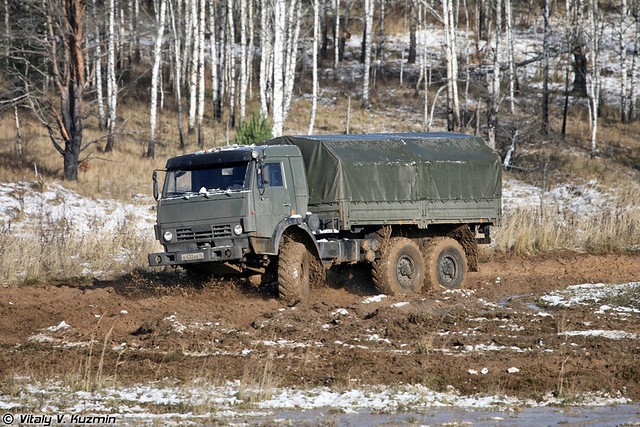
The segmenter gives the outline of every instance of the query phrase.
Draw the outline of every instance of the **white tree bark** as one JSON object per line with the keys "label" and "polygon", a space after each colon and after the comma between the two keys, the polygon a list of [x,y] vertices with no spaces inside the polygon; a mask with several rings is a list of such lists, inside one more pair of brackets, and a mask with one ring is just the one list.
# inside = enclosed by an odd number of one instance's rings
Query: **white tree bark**
{"label": "white tree bark", "polygon": [[246,96],[248,77],[247,72],[248,61],[247,48],[247,0],[239,0],[240,6],[240,91],[239,98],[240,114],[240,122],[244,121],[246,113]]}
{"label": "white tree bark", "polygon": [[248,74],[248,79],[247,83],[248,87],[248,95],[251,100],[253,96],[253,68],[254,46],[254,0],[248,0],[248,32],[249,36],[248,45],[247,66]]}
{"label": "white tree bark", "polygon": [[285,53],[284,59],[285,63],[284,70],[284,83],[283,106],[283,125],[286,120],[290,109],[295,79],[295,71],[297,60],[298,45],[301,22],[302,21],[300,0],[291,0],[288,10],[287,17],[287,35]]}
{"label": "white tree bark", "polygon": [[592,158],[597,154],[597,145],[598,115],[601,83],[600,72],[601,68],[600,59],[600,36],[599,23],[598,0],[590,0],[588,20],[589,20],[588,26],[590,33],[590,49],[588,54],[591,65],[591,70],[588,76],[588,94],[590,105],[591,153]]}
{"label": "white tree bark", "polygon": [[156,38],[153,51],[154,59],[152,71],[151,88],[150,113],[150,141],[148,147],[147,156],[151,158],[155,157],[156,132],[157,118],[157,108],[158,92],[163,89],[158,87],[160,71],[162,63],[162,46],[165,26],[166,6],[167,0],[160,0],[159,10],[157,18],[157,27]]}
{"label": "white tree bark", "polygon": [[205,40],[206,8],[206,0],[198,0],[199,4],[198,27],[198,98],[197,115],[198,137],[198,145],[201,149],[204,145],[204,134],[203,123],[205,100]]}
{"label": "white tree bark", "polygon": [[270,30],[270,18],[273,11],[272,4],[269,0],[260,0],[260,38],[261,48],[260,71],[259,84],[260,106],[260,117],[265,119],[268,115],[268,95],[271,84],[272,71],[271,62],[273,53],[272,34]]}
{"label": "white tree bark", "polygon": [[340,39],[342,35],[340,31],[340,0],[334,0],[334,10],[335,20],[334,35],[335,33],[334,42],[334,68],[337,68],[339,61],[339,47]]}
{"label": "white tree bark", "polygon": [[444,0],[449,2],[448,15],[447,13],[449,23],[448,27],[449,31],[449,39],[450,43],[449,48],[450,53],[449,53],[451,64],[451,73],[450,80],[452,100],[453,116],[453,131],[460,123],[460,110],[458,88],[458,69],[457,46],[457,37],[456,32],[457,26],[457,22],[453,0]]}
{"label": "white tree bark", "polygon": [[100,22],[97,18],[97,10],[96,0],[92,0],[92,13],[95,29],[95,44],[96,46],[94,51],[95,73],[94,84],[96,88],[96,100],[98,105],[99,129],[102,131],[105,124],[105,113],[102,82],[102,62],[101,58],[102,56],[101,49]]}
{"label": "white tree bark", "polygon": [[190,0],[190,8],[191,24],[190,29],[193,39],[191,55],[189,91],[189,105],[188,128],[188,133],[193,134],[195,130],[197,107],[198,68],[199,50],[199,43],[200,45],[199,34],[198,5],[198,0]]}
{"label": "white tree bark", "polygon": [[515,125],[515,86],[516,80],[515,57],[515,52],[513,40],[513,21],[511,1],[505,1],[506,26],[508,51],[509,58],[508,63],[509,67],[508,71],[509,85],[509,99],[510,111]]}
{"label": "white tree bark", "polygon": [[177,30],[175,15],[173,4],[173,0],[169,0],[169,7],[171,22],[171,27],[173,38],[174,60],[174,84],[178,113],[178,125],[180,144],[180,148],[184,148],[185,146],[182,117],[182,109],[181,82],[182,56],[180,46],[180,34]]}
{"label": "white tree bark", "polygon": [[[635,13],[635,22],[633,35],[634,46],[631,69],[630,91],[630,96],[629,119],[633,121],[637,119],[637,83],[638,61],[638,57],[640,46],[640,13]],[[636,8],[638,7],[640,2],[636,0]]]}
{"label": "white tree bark", "polygon": [[281,136],[283,129],[283,107],[284,99],[283,80],[285,24],[285,0],[274,0],[274,19],[273,26],[274,30],[273,47],[273,84],[272,107],[272,133],[274,137]]}
{"label": "white tree bark", "polygon": [[230,125],[233,129],[236,124],[236,78],[235,55],[235,28],[233,10],[233,0],[227,0],[227,37],[226,52],[229,76],[229,93],[230,115]]}
{"label": "white tree bark", "polygon": [[313,0],[313,14],[314,18],[313,29],[312,65],[312,77],[313,81],[312,96],[312,105],[309,125],[307,133],[309,134],[313,134],[314,127],[317,108],[318,86],[318,53],[319,31],[319,0]]}
{"label": "white tree bark", "polygon": [[217,40],[215,36],[216,32],[216,12],[214,0],[208,0],[209,10],[209,22],[210,44],[211,77],[212,87],[212,100],[214,116],[216,119],[220,119],[220,109],[219,102],[221,102],[219,95],[219,87],[218,76],[219,64],[218,57]]}
{"label": "white tree bark", "polygon": [[465,130],[468,124],[467,121],[469,113],[469,103],[470,73],[470,27],[469,22],[470,22],[468,9],[467,4],[467,0],[463,0],[463,5],[465,16],[465,52],[464,56],[465,66],[465,79],[464,102],[464,116],[465,118],[461,125]]}
{"label": "white tree bark", "polygon": [[370,96],[370,75],[371,53],[372,34],[373,26],[374,0],[364,0],[365,26],[365,49],[363,81],[362,108],[366,110],[371,109]]}
{"label": "white tree bark", "polygon": [[620,112],[621,122],[624,123],[628,122],[627,111],[628,92],[627,65],[626,40],[627,20],[627,4],[626,0],[622,0],[621,3],[619,37],[620,59],[620,74],[621,78],[620,83]]}
{"label": "white tree bark", "polygon": [[107,129],[108,133],[105,151],[111,151],[115,143],[115,131],[117,103],[117,85],[115,68],[116,42],[115,24],[116,14],[116,9],[115,0],[109,0],[108,25],[108,45],[107,68]]}
{"label": "white tree bark", "polygon": [[489,101],[488,134],[488,142],[490,147],[494,149],[496,148],[496,135],[497,119],[499,111],[500,89],[500,74],[499,53],[501,48],[500,45],[500,30],[502,26],[502,0],[495,0],[495,13],[496,21],[494,42],[493,65],[493,77],[492,81]]}

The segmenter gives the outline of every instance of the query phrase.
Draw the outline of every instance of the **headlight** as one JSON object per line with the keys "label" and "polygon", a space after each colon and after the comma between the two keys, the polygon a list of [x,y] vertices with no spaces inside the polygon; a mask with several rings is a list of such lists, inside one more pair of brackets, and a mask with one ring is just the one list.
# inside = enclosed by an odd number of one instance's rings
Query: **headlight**
{"label": "headlight", "polygon": [[242,234],[243,230],[243,229],[242,225],[239,224],[235,226],[233,230],[236,235],[238,235]]}
{"label": "headlight", "polygon": [[163,238],[166,242],[170,242],[171,241],[173,237],[173,233],[170,231],[165,231],[163,235]]}

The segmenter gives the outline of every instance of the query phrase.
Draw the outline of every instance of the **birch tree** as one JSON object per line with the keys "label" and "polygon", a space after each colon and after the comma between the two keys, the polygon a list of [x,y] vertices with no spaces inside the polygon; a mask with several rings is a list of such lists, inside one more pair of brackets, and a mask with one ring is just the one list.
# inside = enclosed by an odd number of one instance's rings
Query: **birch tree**
{"label": "birch tree", "polygon": [[640,36],[640,8],[639,1],[635,0],[635,7],[636,13],[634,14],[633,47],[634,45],[633,52],[632,61],[630,75],[631,73],[630,88],[629,90],[630,94],[629,120],[635,121],[637,117],[637,84],[638,62],[638,58],[640,46],[639,40]]}
{"label": "birch tree", "polygon": [[248,74],[247,35],[247,0],[239,0],[240,6],[240,93],[239,97],[240,111],[240,121],[245,120],[246,110],[246,95],[248,79]]}
{"label": "birch tree", "polygon": [[460,122],[460,115],[458,91],[457,84],[458,66],[457,55],[456,26],[454,16],[453,0],[442,0],[442,8],[443,12],[442,19],[444,24],[445,42],[445,48],[447,71],[447,129],[452,132]]}
{"label": "birch tree", "polygon": [[174,0],[168,0],[171,25],[171,29],[173,37],[174,63],[173,71],[174,75],[174,89],[176,97],[177,106],[179,139],[180,141],[180,147],[182,150],[185,146],[183,126],[183,116],[182,95],[181,91],[182,87],[181,76],[182,62],[182,58],[180,42],[180,34],[178,33],[175,16],[174,5],[173,7]]}
{"label": "birch tree", "polygon": [[268,115],[268,106],[269,90],[272,86],[272,81],[273,73],[271,72],[273,67],[272,63],[273,55],[273,34],[270,30],[275,23],[270,18],[274,12],[273,3],[269,0],[261,0],[260,5],[260,34],[261,52],[259,76],[260,114],[261,118],[265,119]]}
{"label": "birch tree", "polygon": [[599,19],[598,0],[590,0],[590,5],[588,15],[588,24],[590,41],[588,57],[591,64],[591,71],[588,76],[588,94],[590,109],[591,151],[591,156],[594,157],[597,153],[597,141],[598,119],[601,84],[600,69],[601,71],[600,56],[600,38]]}
{"label": "birch tree", "polygon": [[226,17],[227,23],[227,39],[225,57],[226,55],[225,63],[229,77],[228,81],[229,91],[229,110],[230,114],[229,118],[230,126],[235,128],[236,120],[236,77],[235,54],[235,28],[234,19],[233,0],[227,0],[227,7]]}
{"label": "birch tree", "polygon": [[494,149],[496,148],[496,131],[498,119],[500,95],[500,72],[499,53],[501,48],[500,43],[500,33],[502,25],[502,0],[495,0],[495,21],[493,63],[493,76],[491,84],[491,88],[489,97],[488,118],[488,138],[489,146]]}
{"label": "birch tree", "polygon": [[334,0],[334,14],[335,18],[334,33],[334,68],[337,68],[340,59],[339,50],[339,41],[341,36],[340,31],[340,0]]}
{"label": "birch tree", "polygon": [[102,132],[105,122],[105,116],[102,81],[102,56],[101,47],[100,24],[98,18],[96,0],[92,0],[92,16],[94,23],[94,31],[95,43],[94,58],[95,70],[94,85],[96,89],[96,101],[98,105],[99,128]]}
{"label": "birch tree", "polygon": [[197,117],[198,135],[198,147],[202,148],[204,145],[204,130],[203,125],[205,101],[205,40],[206,6],[206,0],[198,0],[199,4],[198,25],[198,93]]}
{"label": "birch tree", "polygon": [[621,4],[619,22],[618,34],[619,38],[620,60],[620,117],[622,123],[628,123],[627,108],[628,95],[627,62],[627,58],[626,45],[627,41],[626,37],[627,25],[627,19],[628,9],[626,0],[621,0]]}
{"label": "birch tree", "polygon": [[217,41],[215,34],[217,33],[216,22],[216,10],[214,0],[208,0],[209,10],[210,57],[211,65],[212,100],[214,115],[216,119],[221,119],[221,107],[220,105],[221,101],[220,97],[218,76],[219,68]]}
{"label": "birch tree", "polygon": [[312,103],[309,126],[308,129],[307,134],[313,134],[315,120],[317,107],[318,87],[318,53],[319,31],[319,0],[313,0],[313,36],[312,59]]}
{"label": "birch tree", "polygon": [[283,117],[284,91],[283,78],[284,56],[285,20],[285,0],[274,0],[273,27],[274,27],[273,42],[273,79],[272,112],[272,133],[274,137],[282,136],[284,118]]}
{"label": "birch tree", "polygon": [[365,20],[364,33],[364,42],[365,46],[364,53],[364,64],[363,83],[362,106],[363,109],[367,110],[371,108],[370,97],[370,73],[372,32],[374,8],[374,0],[364,0],[364,8]]}
{"label": "birch tree", "polygon": [[115,129],[117,113],[117,96],[118,92],[116,76],[116,52],[117,44],[115,28],[116,12],[117,14],[115,0],[109,0],[108,25],[108,44],[107,67],[107,143],[105,147],[105,152],[110,152],[114,148],[115,142]]}
{"label": "birch tree", "polygon": [[157,27],[156,36],[153,53],[154,60],[152,70],[150,109],[150,138],[147,153],[147,157],[151,158],[155,158],[156,133],[157,117],[157,109],[158,91],[162,89],[158,87],[160,73],[162,62],[162,47],[165,25],[166,8],[168,0],[159,0],[160,2],[158,13],[156,17],[157,21]]}
{"label": "birch tree", "polygon": [[199,37],[200,33],[199,29],[198,10],[198,0],[189,0],[188,4],[190,18],[187,24],[189,31],[189,37],[184,40],[192,39],[190,54],[191,55],[190,62],[189,91],[189,103],[188,126],[188,134],[191,135],[195,133],[197,105],[198,71],[199,47],[200,42]]}
{"label": "birch tree", "polygon": [[544,0],[543,11],[543,20],[544,24],[543,37],[543,78],[542,101],[542,118],[541,129],[543,135],[548,135],[549,121],[549,26],[550,4],[550,0]]}
{"label": "birch tree", "polygon": [[297,62],[297,58],[299,39],[301,20],[301,0],[290,0],[286,21],[287,23],[286,42],[285,46],[284,83],[283,106],[283,124],[286,120],[290,109],[295,79],[295,70]]}

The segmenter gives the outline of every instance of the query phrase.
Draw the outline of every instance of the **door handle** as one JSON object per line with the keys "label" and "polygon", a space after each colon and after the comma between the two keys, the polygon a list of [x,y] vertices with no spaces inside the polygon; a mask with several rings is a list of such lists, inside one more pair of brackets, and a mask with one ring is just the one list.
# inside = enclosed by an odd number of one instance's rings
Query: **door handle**
{"label": "door handle", "polygon": [[284,203],[283,206],[288,207],[292,206],[291,205],[290,203]]}

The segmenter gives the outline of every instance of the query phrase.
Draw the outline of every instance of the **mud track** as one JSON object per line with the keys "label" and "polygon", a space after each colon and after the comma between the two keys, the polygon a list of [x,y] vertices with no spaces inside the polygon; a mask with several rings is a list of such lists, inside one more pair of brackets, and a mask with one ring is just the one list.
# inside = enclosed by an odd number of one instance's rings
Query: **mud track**
{"label": "mud track", "polygon": [[[463,393],[497,393],[536,398],[549,392],[566,395],[592,391],[616,392],[638,401],[640,397],[640,315],[616,316],[595,313],[595,306],[548,307],[540,303],[541,295],[581,283],[620,283],[640,281],[640,255],[589,255],[568,253],[532,258],[500,258],[482,261],[478,273],[470,273],[464,290],[456,292],[430,290],[417,296],[372,298],[376,294],[367,267],[340,268],[329,271],[326,288],[312,290],[310,303],[287,307],[275,298],[274,289],[257,288],[247,279],[193,282],[172,273],[134,274],[111,281],[92,280],[86,283],[64,283],[0,288],[0,384],[17,374],[41,379],[73,375],[95,368],[102,357],[104,376],[127,384],[168,378],[187,381],[194,379],[254,381],[268,375],[277,385],[301,387],[323,385],[341,388],[365,384],[419,383],[440,391],[451,385]],[[620,339],[566,335],[564,331],[589,330],[623,331],[629,334]]]}

